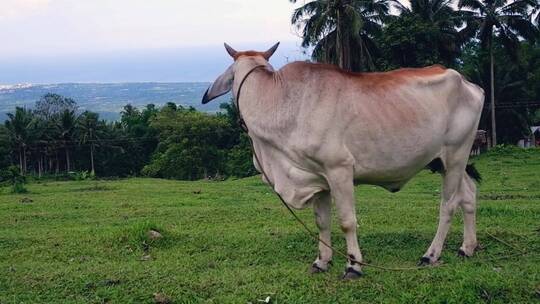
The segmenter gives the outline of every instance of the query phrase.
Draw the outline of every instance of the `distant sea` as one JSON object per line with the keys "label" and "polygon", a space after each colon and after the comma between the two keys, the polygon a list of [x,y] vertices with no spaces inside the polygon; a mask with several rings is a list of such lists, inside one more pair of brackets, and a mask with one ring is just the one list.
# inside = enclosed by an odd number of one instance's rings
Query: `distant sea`
{"label": "distant sea", "polygon": [[205,105],[201,104],[202,95],[211,83],[194,82],[190,83],[185,82],[179,83],[156,83],[147,82],[143,83],[74,83],[52,84],[36,84],[0,85],[0,121],[4,121],[9,113],[14,111],[16,106],[31,108],[40,97],[47,93],[56,93],[74,99],[77,103],[81,112],[87,110],[98,112],[101,118],[108,120],[117,120],[122,109],[127,103],[136,107],[141,108],[151,103],[160,106],[168,102],[172,102],[185,107],[193,106],[198,110],[206,112],[214,112],[219,111],[219,104],[230,100],[231,96],[227,94]]}

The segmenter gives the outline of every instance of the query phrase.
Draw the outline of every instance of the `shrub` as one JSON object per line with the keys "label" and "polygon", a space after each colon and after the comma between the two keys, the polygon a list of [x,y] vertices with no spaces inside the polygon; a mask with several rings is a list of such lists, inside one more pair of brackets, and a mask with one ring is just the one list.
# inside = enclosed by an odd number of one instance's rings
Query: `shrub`
{"label": "shrub", "polygon": [[26,181],[25,176],[21,175],[18,167],[14,166],[10,166],[0,172],[0,184],[7,185],[11,186],[12,192],[15,193],[27,193],[28,191],[24,185]]}

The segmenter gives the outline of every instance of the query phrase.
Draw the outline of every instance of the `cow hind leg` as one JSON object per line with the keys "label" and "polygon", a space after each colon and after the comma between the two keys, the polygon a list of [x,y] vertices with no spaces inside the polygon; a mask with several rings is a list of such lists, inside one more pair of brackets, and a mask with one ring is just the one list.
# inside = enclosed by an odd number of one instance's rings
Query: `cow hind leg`
{"label": "cow hind leg", "polygon": [[459,255],[469,257],[473,255],[475,250],[477,246],[476,229],[476,186],[474,182],[467,174],[464,174],[461,185],[463,193],[463,197],[461,201],[461,207],[463,211],[464,226],[463,239],[463,243],[458,252]]}
{"label": "cow hind leg", "polygon": [[327,271],[332,259],[332,249],[326,245],[331,245],[331,197],[328,191],[317,193],[312,200],[316,223],[319,230],[319,252],[318,256],[312,265],[310,272],[315,273],[323,272]]}
{"label": "cow hind leg", "polygon": [[[460,206],[469,210],[473,207],[475,201],[470,199],[471,190],[465,170],[468,157],[462,153],[452,153],[453,159],[449,158],[445,163],[446,167],[443,173],[443,185],[439,216],[439,223],[436,234],[430,246],[420,261],[420,265],[435,264],[439,260],[446,237],[450,227],[454,212]],[[465,220],[468,230],[466,228],[466,234],[468,242],[472,241],[472,233],[475,233],[471,227],[473,224],[472,217],[474,217],[473,212],[466,215],[467,219]],[[476,241],[474,236],[474,243]]]}

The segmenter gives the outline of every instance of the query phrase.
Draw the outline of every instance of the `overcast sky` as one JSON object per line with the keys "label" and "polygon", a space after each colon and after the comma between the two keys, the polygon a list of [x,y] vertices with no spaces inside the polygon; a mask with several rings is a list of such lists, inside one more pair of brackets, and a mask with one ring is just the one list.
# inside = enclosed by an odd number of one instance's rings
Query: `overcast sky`
{"label": "overcast sky", "polygon": [[[134,60],[143,65],[148,64],[142,59],[146,56],[164,59],[163,54],[170,56],[170,60],[181,61],[188,58],[191,63],[200,61],[204,66],[204,59],[197,55],[217,56],[218,49],[222,53],[222,42],[226,41],[239,49],[247,47],[267,48],[277,41],[283,42],[284,46],[276,59],[280,64],[284,61],[303,58],[298,37],[290,23],[290,16],[295,6],[287,0],[60,0],[0,0],[0,83],[79,81],[103,81],[166,80],[175,81],[174,77],[163,79],[156,75],[148,75],[146,79],[133,79],[124,76],[112,77],[107,67],[103,67],[103,76],[99,75],[99,67],[102,62],[110,65],[121,64],[123,68]],[[92,63],[94,74],[90,79],[84,75],[85,68],[76,71],[82,61]],[[121,62],[124,55],[131,58],[130,62]],[[193,81],[209,80],[207,75]],[[178,56],[174,56],[174,50],[178,50]],[[58,65],[57,71],[51,61]],[[137,53],[139,60],[133,58]],[[186,80],[178,76],[179,81]],[[184,71],[189,74],[194,71]]]}
{"label": "overcast sky", "polygon": [[290,18],[294,5],[285,0],[126,0],[0,0],[0,41],[5,42],[0,49],[0,55],[9,56],[16,54],[47,54],[96,52],[109,50],[142,49],[214,45],[226,40],[232,43],[287,41],[298,41],[290,24]]}

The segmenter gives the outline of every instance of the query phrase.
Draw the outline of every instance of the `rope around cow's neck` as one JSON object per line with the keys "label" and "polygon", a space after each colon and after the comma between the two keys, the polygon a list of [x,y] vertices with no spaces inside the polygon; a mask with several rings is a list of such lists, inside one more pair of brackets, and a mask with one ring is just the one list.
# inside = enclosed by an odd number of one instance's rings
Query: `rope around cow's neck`
{"label": "rope around cow's neck", "polygon": [[[296,220],[305,230],[309,237],[319,242],[333,251],[354,263],[364,266],[390,271],[405,271],[427,269],[430,267],[419,266],[409,267],[389,267],[368,263],[357,261],[351,258],[344,252],[337,249],[324,241],[304,223],[285,201],[280,194],[276,191],[274,186],[267,175],[254,148],[253,141],[249,135],[249,130],[242,116],[240,105],[240,99],[241,90],[248,76],[258,69],[267,67],[264,65],[257,65],[247,72],[241,81],[235,98],[239,125],[245,131],[250,142],[250,147],[261,173],[281,202]],[[502,259],[515,256],[529,254],[524,251],[520,253],[502,257]],[[431,267],[440,267],[447,264],[435,264]]]}

